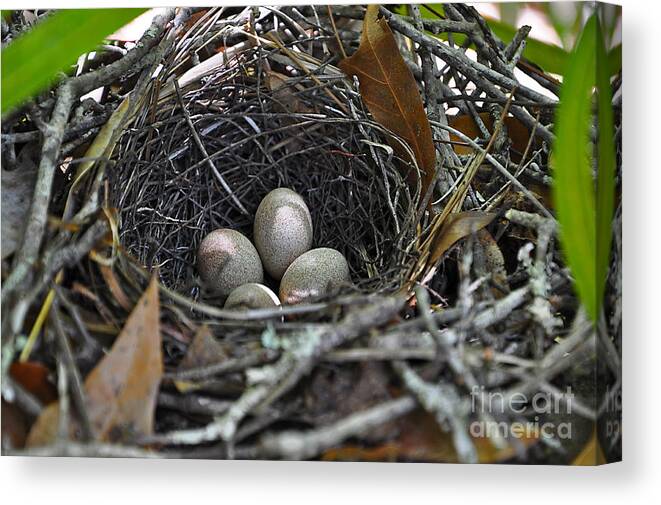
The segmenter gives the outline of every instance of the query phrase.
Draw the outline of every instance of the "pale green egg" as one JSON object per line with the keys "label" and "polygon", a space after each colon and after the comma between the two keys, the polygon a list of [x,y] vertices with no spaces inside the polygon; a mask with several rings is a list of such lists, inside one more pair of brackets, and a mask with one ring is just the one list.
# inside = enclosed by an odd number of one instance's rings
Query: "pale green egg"
{"label": "pale green egg", "polygon": [[299,303],[308,299],[320,297],[332,292],[342,285],[350,282],[350,272],[348,263],[344,255],[335,249],[327,248],[317,248],[304,253],[292,262],[282,278],[279,291],[280,299],[283,304],[292,304]]}
{"label": "pale green egg", "polygon": [[264,277],[262,264],[258,252],[250,241],[238,231],[227,229],[218,229],[205,236],[198,249],[197,260],[197,268],[206,288],[213,294],[225,296],[241,285],[249,283],[262,283]]}
{"label": "pale green egg", "polygon": [[254,228],[254,241],[266,271],[277,280],[281,279],[285,271],[294,260],[311,248],[313,237],[313,226],[310,212],[303,198],[295,192],[287,188],[278,188],[267,194],[260,204],[255,215]]}
{"label": "pale green egg", "polygon": [[252,309],[276,307],[280,305],[280,301],[275,293],[265,285],[257,283],[249,283],[238,287],[231,292],[226,301],[224,307],[226,309]]}

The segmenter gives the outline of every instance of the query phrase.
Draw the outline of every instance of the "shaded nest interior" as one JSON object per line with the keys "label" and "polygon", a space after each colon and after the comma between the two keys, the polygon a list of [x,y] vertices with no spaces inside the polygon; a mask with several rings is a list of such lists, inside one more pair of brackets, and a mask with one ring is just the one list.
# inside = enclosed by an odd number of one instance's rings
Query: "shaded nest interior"
{"label": "shaded nest interior", "polygon": [[341,74],[334,80],[331,94],[327,84],[308,76],[286,77],[257,49],[240,54],[216,73],[182,89],[169,87],[152,110],[146,110],[134,128],[125,133],[118,148],[118,159],[110,181],[113,205],[118,209],[122,247],[150,270],[157,268],[162,282],[173,290],[196,299],[203,295],[195,265],[197,247],[206,234],[218,228],[232,228],[252,239],[254,214],[264,195],[278,187],[288,187],[302,195],[311,212],[314,232],[313,247],[332,247],[344,254],[350,266],[353,286],[344,291],[392,292],[401,286],[414,258],[415,212],[419,195],[406,183],[406,171],[415,169],[396,157],[386,143],[386,132],[367,117],[356,92],[341,85]]}

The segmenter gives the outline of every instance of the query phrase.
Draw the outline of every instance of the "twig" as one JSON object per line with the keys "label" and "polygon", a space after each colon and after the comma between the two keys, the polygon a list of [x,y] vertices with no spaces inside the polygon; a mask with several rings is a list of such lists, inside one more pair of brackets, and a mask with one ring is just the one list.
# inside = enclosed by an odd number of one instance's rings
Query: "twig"
{"label": "twig", "polygon": [[58,302],[55,301],[50,318],[55,330],[55,333],[63,363],[70,380],[72,398],[79,418],[81,429],[81,441],[86,443],[94,439],[94,434],[87,410],[85,398],[85,394],[82,380],[74,359],[72,350],[59,318],[59,311]]}
{"label": "twig", "polygon": [[243,357],[235,358],[224,360],[218,363],[196,368],[178,371],[171,373],[165,374],[164,378],[174,380],[198,380],[220,375],[238,372],[254,366],[261,365],[274,361],[280,353],[272,349],[263,349]]}
{"label": "twig", "polygon": [[494,157],[481,147],[473,140],[457,129],[439,124],[440,127],[449,131],[456,135],[479,152],[486,152],[485,158],[498,170],[498,172],[502,175],[529,199],[543,214],[550,219],[553,219],[553,215],[539,202],[535,196]]}
{"label": "twig", "polygon": [[71,422],[70,413],[70,399],[68,390],[69,388],[69,378],[61,354],[57,357],[57,380],[58,398],[57,441],[64,442],[69,440]]}
{"label": "twig", "polygon": [[160,392],[157,398],[157,406],[181,411],[186,413],[208,415],[213,416],[221,414],[227,411],[232,402],[213,398],[203,397],[193,395],[181,396]]}
{"label": "twig", "polygon": [[341,39],[336,26],[332,10],[330,5],[327,5],[327,9],[330,22],[332,27],[339,47],[344,59],[348,58],[344,48],[344,45]]}
{"label": "twig", "polygon": [[2,386],[2,399],[8,403],[14,403],[30,416],[34,418],[38,417],[42,411],[43,407],[40,401],[20,384],[13,380],[11,376],[3,377]]}
{"label": "twig", "polygon": [[505,57],[509,63],[511,69],[517,65],[522,53],[525,48],[525,42],[531,30],[531,26],[525,25],[520,27],[515,36],[503,51]]}
{"label": "twig", "polygon": [[61,249],[54,253],[52,258],[48,263],[44,271],[36,282],[34,287],[28,291],[25,295],[19,298],[13,312],[11,319],[11,327],[14,335],[18,334],[22,326],[24,319],[31,304],[48,285],[56,274],[58,272],[65,267],[79,262],[94,246],[98,241],[107,231],[107,221],[97,221],[87,230],[83,234],[79,241]]}
{"label": "twig", "polygon": [[206,162],[208,164],[214,175],[225,191],[243,214],[248,216],[248,212],[229,186],[224,178],[216,167],[213,161],[209,156],[204,146],[190,117],[187,107],[183,100],[177,79],[174,79],[173,82],[179,102],[181,110],[188,125],[192,135]]}
{"label": "twig", "polygon": [[[448,65],[460,71],[474,82],[477,86],[488,94],[500,99],[505,99],[507,95],[496,86],[500,86],[511,92],[515,92],[524,97],[544,105],[554,104],[555,102],[547,97],[524,86],[520,86],[515,80],[477,62],[472,61],[463,53],[440,42],[417,30],[411,25],[386,9],[382,7],[381,12],[388,21],[392,28],[422,45],[429,47],[433,54],[444,60]],[[512,106],[512,113],[517,117],[528,127],[532,129],[535,123],[534,117],[524,109],[520,107],[514,102]],[[545,142],[552,143],[555,137],[545,126],[540,125],[536,131]]]}
{"label": "twig", "polygon": [[[430,51],[426,47],[420,46],[419,51],[422,67],[422,77],[428,110],[428,114],[430,121],[436,121],[447,125],[447,117],[445,113],[445,109],[438,103],[437,99],[443,95],[440,85],[440,80],[435,77],[438,70],[437,68],[436,61]],[[459,167],[461,164],[456,154],[449,143],[450,137],[446,131],[440,130],[440,138],[448,143],[441,143],[440,149],[442,154],[441,159],[437,160],[436,169],[436,175],[440,182],[440,187],[442,192],[447,191],[450,185],[449,175],[444,169],[445,166],[449,167],[452,166]],[[419,29],[423,28],[424,24],[418,5],[411,5],[415,21]],[[423,201],[419,207],[423,208],[427,207],[427,202]]]}
{"label": "twig", "polygon": [[412,411],[416,406],[416,401],[410,396],[405,396],[351,415],[329,426],[305,432],[288,431],[272,435],[266,435],[260,441],[259,446],[264,455],[268,457],[290,460],[301,460],[311,458],[353,436],[359,436],[386,422],[402,416]]}
{"label": "twig", "polygon": [[542,226],[551,226],[554,234],[557,234],[558,227],[556,221],[531,213],[514,209],[510,209],[505,213],[504,217],[513,223],[533,229],[537,230]]}
{"label": "twig", "polygon": [[415,291],[420,313],[427,326],[428,330],[437,342],[438,346],[445,356],[452,370],[466,385],[470,389],[477,386],[478,383],[473,374],[465,364],[459,352],[454,346],[455,342],[448,338],[448,333],[440,330],[431,315],[431,310],[429,304],[429,297],[426,290],[418,287]]}
{"label": "twig", "polygon": [[422,406],[436,418],[439,427],[443,430],[448,423],[451,428],[454,444],[460,463],[478,463],[477,451],[468,432],[468,424],[466,418],[466,412],[462,412],[462,403],[455,387],[449,384],[440,384],[434,385],[426,383],[418,375],[406,362],[398,361],[393,363],[393,367],[409,391],[414,394]]}
{"label": "twig", "polygon": [[384,298],[361,310],[349,313],[343,320],[333,327],[315,332],[309,331],[297,336],[289,337],[288,341],[292,347],[287,349],[275,364],[251,372],[255,384],[247,389],[222,417],[203,428],[177,431],[151,437],[149,441],[171,444],[192,445],[217,440],[231,441],[236,433],[239,423],[249,414],[259,407],[263,409],[294,387],[302,377],[308,373],[325,353],[357,337],[369,328],[377,327],[387,322],[399,311],[403,304],[403,298]]}
{"label": "twig", "polygon": [[572,333],[559,344],[550,349],[539,362],[538,367],[518,384],[502,392],[504,404],[509,404],[514,395],[521,393],[528,394],[536,390],[543,382],[548,381],[562,371],[571,366],[583,357],[586,352],[594,352],[594,330],[590,322],[582,314],[575,318]]}

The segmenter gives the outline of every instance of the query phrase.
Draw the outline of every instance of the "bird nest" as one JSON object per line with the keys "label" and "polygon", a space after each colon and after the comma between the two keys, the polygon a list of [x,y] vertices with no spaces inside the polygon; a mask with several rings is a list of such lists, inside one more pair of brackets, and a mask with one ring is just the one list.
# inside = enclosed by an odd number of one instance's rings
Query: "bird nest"
{"label": "bird nest", "polygon": [[149,270],[158,269],[162,284],[181,294],[195,298],[202,292],[195,267],[197,247],[206,234],[217,228],[234,228],[252,239],[253,220],[259,203],[268,192],[279,187],[291,188],[303,196],[311,212],[314,232],[313,246],[336,248],[348,258],[353,284],[348,290],[364,292],[392,292],[401,287],[415,257],[412,245],[415,238],[415,214],[420,192],[408,185],[406,171],[417,169],[395,156],[386,142],[388,132],[368,118],[358,95],[344,80],[338,69],[328,68],[317,74],[291,71],[277,51],[268,55],[258,48],[250,48],[227,59],[219,69],[181,88],[172,82],[162,83],[160,96],[151,107],[145,108],[132,128],[125,132],[117,148],[117,162],[110,178],[111,201],[118,210],[120,242],[125,250]]}

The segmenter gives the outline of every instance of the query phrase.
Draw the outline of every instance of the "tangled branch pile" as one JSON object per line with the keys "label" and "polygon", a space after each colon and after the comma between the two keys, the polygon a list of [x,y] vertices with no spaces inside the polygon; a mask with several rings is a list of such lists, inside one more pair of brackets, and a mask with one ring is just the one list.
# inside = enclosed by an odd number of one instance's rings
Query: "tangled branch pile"
{"label": "tangled branch pile", "polygon": [[[590,436],[597,409],[592,371],[597,351],[594,329],[579,309],[555,236],[557,228],[547,197],[550,180],[548,160],[558,82],[520,56],[529,28],[524,26],[512,41],[500,42],[474,9],[454,3],[444,7],[449,19],[406,18],[381,8],[423,96],[436,148],[436,168],[427,193],[421,167],[392,144],[407,145],[372,117],[356,83],[339,69],[340,54],[357,51],[365,13],[363,8],[314,6],[170,11],[156,20],[140,42],[113,63],[64,81],[37,104],[26,106],[11,119],[16,131],[3,131],[3,141],[12,151],[40,145],[39,172],[23,242],[3,264],[3,385],[32,417],[43,415],[41,402],[10,376],[9,365],[20,352],[69,377],[60,383],[60,405],[71,395],[73,412],[58,411],[82,426],[82,435],[61,430],[49,445],[25,450],[33,454],[306,459],[376,459],[474,462],[511,460],[568,462]],[[313,215],[314,242],[341,250],[349,260],[355,287],[313,303],[239,312],[220,309],[204,298],[195,269],[195,251],[202,238],[213,229],[229,226],[250,236],[254,212],[265,193],[284,185],[303,195]],[[87,376],[120,333],[124,336],[151,276],[158,278],[160,297],[160,337],[165,372],[152,400],[153,427],[143,430],[129,417],[101,436],[96,432]],[[542,392],[563,403],[569,386],[576,395],[571,419],[578,430],[565,446],[532,434],[521,440],[476,438],[469,429],[474,422],[527,423],[534,415],[493,411],[474,393],[496,391],[505,399]],[[620,336],[620,244],[616,239],[605,334]],[[101,106],[78,100],[97,86],[112,89]],[[426,33],[464,33],[469,41],[458,48]],[[534,90],[518,81],[522,71],[547,91]],[[476,48],[477,61],[467,56],[468,42]],[[617,361],[601,374],[617,374]]]}

